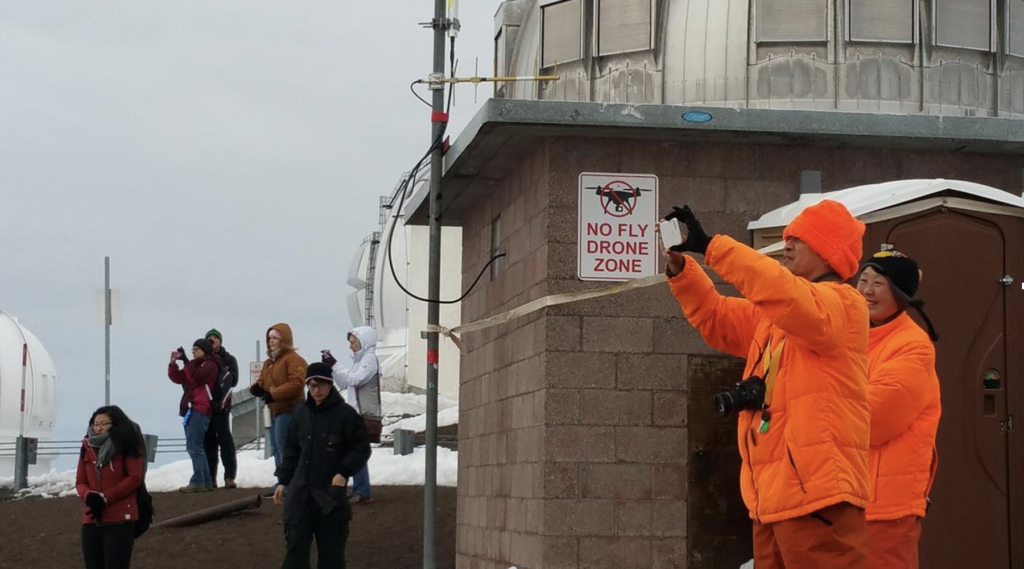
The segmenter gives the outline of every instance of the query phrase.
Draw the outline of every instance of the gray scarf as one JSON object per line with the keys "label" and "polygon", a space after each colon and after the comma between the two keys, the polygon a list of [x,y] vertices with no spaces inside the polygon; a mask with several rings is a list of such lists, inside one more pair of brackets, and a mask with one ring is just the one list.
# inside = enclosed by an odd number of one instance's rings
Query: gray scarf
{"label": "gray scarf", "polygon": [[90,434],[88,437],[88,444],[92,447],[98,449],[97,456],[96,471],[98,479],[102,479],[102,468],[105,464],[109,464],[110,460],[116,452],[116,449],[113,442],[110,438],[110,432],[101,434]]}

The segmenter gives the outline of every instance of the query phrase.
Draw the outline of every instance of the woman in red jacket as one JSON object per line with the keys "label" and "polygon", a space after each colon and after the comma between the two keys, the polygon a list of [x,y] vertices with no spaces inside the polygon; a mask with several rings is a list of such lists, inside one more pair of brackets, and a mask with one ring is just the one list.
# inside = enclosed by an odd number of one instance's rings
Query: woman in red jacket
{"label": "woman in red jacket", "polygon": [[134,541],[134,522],[139,518],[136,490],[143,483],[145,462],[144,445],[139,429],[117,405],[98,408],[92,415],[88,432],[84,439],[77,468],[76,491],[83,502],[82,527],[82,549],[86,569],[129,569]]}
{"label": "woman in red jacket", "polygon": [[[181,348],[171,353],[168,374],[172,382],[182,385],[184,391],[179,404],[179,413],[182,417],[186,439],[186,449],[192,461],[193,474],[187,486],[181,487],[178,491],[189,493],[210,491],[214,489],[214,482],[211,475],[204,448],[205,435],[210,423],[212,413],[211,390],[219,374],[220,360],[213,352],[212,343],[204,337],[195,341],[193,345],[193,358],[190,362]],[[176,362],[180,359],[185,362],[183,368],[179,369]]]}

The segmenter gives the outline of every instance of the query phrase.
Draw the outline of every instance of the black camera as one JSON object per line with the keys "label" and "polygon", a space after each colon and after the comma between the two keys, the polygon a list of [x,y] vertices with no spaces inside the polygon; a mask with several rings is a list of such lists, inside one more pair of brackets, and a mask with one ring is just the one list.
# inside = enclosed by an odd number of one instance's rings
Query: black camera
{"label": "black camera", "polygon": [[738,411],[759,409],[763,406],[766,389],[766,384],[764,378],[753,376],[742,381],[736,383],[733,389],[714,396],[714,401],[719,413],[725,415]]}

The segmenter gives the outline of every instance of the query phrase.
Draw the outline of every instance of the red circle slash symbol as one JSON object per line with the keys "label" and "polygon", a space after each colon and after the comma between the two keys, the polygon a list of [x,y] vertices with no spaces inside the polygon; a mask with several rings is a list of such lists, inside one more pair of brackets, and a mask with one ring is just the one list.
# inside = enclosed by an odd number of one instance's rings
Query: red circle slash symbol
{"label": "red circle slash symbol", "polygon": [[601,205],[605,213],[608,215],[619,218],[628,216],[632,214],[636,206],[637,200],[640,194],[639,190],[627,182],[619,180],[616,180],[599,187],[597,193],[600,195]]}

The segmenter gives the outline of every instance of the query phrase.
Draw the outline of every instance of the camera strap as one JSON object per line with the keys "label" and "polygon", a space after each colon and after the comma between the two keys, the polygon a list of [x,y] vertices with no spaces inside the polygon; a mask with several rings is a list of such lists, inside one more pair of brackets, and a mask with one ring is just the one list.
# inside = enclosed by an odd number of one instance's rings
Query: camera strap
{"label": "camera strap", "polygon": [[781,355],[786,342],[786,337],[782,338],[777,347],[773,351],[772,344],[771,331],[766,346],[759,359],[764,361],[763,374],[765,382],[765,395],[758,430],[762,434],[767,433],[770,427],[771,415],[768,409],[770,405],[780,365]]}
{"label": "camera strap", "polygon": [[783,337],[776,348],[773,351],[771,338],[769,339],[765,350],[763,372],[766,385],[765,400],[765,407],[769,406],[771,402],[775,384],[779,370],[781,357],[782,352],[787,339]]}

